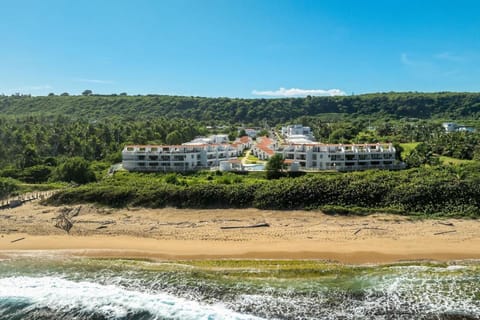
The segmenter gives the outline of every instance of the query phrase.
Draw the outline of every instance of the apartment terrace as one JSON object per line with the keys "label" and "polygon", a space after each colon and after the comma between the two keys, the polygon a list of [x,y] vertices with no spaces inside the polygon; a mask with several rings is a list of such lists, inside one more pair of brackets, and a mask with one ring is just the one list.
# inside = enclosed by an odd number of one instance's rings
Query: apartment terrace
{"label": "apartment terrace", "polygon": [[195,144],[193,145],[127,145],[122,152],[122,164],[125,169],[132,171],[186,171],[209,168],[213,166],[218,166],[221,161],[225,160],[236,159],[239,150],[228,144]]}
{"label": "apartment terrace", "polygon": [[390,144],[350,144],[346,145],[340,144],[330,144],[311,143],[307,144],[294,144],[282,145],[274,151],[280,154],[286,159],[298,162],[300,167],[307,170],[325,170],[327,169],[340,170],[346,169],[361,170],[372,168],[387,169],[397,169],[399,164],[403,168],[395,159],[395,148]]}

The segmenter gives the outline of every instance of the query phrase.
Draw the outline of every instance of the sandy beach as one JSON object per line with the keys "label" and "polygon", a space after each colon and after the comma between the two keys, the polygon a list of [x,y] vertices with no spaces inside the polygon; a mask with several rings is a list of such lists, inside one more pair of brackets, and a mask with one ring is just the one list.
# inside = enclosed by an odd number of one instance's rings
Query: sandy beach
{"label": "sandy beach", "polygon": [[[205,210],[165,208],[161,209],[127,208],[122,209],[98,208],[89,204],[80,206],[62,207],[42,206],[36,201],[16,208],[0,211],[0,256],[12,254],[45,252],[83,256],[148,258],[163,259],[320,259],[351,263],[385,263],[416,260],[432,260],[441,261],[467,259],[480,259],[480,221],[455,219],[439,220],[419,220],[401,216],[382,214],[375,214],[367,216],[331,216],[318,211],[277,211],[250,209],[225,209]],[[55,226],[63,213],[73,224],[69,233]]]}

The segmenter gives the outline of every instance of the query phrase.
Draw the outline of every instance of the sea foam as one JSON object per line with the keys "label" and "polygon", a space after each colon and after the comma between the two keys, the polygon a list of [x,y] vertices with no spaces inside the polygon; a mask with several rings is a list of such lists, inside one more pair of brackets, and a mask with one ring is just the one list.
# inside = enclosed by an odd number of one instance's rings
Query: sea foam
{"label": "sea foam", "polygon": [[260,319],[253,316],[241,314],[228,309],[221,304],[209,305],[176,297],[170,294],[133,291],[113,285],[105,285],[83,281],[77,282],[57,277],[32,277],[20,276],[18,277],[9,277],[0,279],[0,301],[13,301],[20,303],[28,304],[30,308],[47,308],[64,313],[81,309],[84,312],[94,312],[108,319],[126,318],[130,313],[148,312],[156,319]]}

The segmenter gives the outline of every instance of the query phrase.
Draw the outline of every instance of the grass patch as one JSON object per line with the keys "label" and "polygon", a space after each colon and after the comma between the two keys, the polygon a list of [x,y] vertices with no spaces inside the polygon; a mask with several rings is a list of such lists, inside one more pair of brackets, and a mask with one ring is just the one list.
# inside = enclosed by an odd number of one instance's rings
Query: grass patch
{"label": "grass patch", "polygon": [[417,146],[420,143],[418,142],[414,142],[410,143],[402,143],[399,145],[403,148],[402,157],[404,158],[408,156]]}
{"label": "grass patch", "polygon": [[470,164],[475,163],[475,160],[471,160],[459,159],[445,156],[441,156],[439,157],[441,163],[447,165],[455,165]]}

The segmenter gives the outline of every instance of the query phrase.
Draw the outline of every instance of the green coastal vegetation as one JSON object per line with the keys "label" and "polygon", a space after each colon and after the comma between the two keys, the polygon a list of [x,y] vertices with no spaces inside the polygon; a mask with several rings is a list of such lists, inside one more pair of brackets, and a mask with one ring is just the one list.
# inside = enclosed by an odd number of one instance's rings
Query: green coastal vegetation
{"label": "green coastal vegetation", "polygon": [[[480,133],[480,93],[384,93],[337,97],[316,97],[277,99],[238,99],[165,96],[97,95],[87,92],[79,96],[65,94],[36,97],[21,95],[0,97],[0,198],[32,190],[61,189],[49,202],[56,204],[91,202],[111,206],[181,207],[206,208],[254,207],[264,209],[319,209],[332,213],[367,213],[380,211],[419,216],[460,216],[476,218],[480,216]],[[232,140],[238,136],[238,126],[276,128],[293,122],[311,127],[316,138],[324,143],[362,143],[393,142],[397,149],[397,157],[407,164],[408,169],[400,171],[330,172],[286,174],[281,165],[269,162],[266,173],[235,174],[231,173],[201,172],[178,174],[147,174],[120,172],[111,175],[110,167],[121,160],[121,150],[125,144],[180,144],[197,136],[225,132]],[[477,128],[476,132],[445,132],[441,125],[445,120]],[[248,161],[253,164],[257,159],[250,157]]]}
{"label": "green coastal vegetation", "polygon": [[328,213],[337,214],[384,212],[421,216],[479,217],[480,197],[480,164],[465,166],[440,166],[424,167],[392,172],[379,170],[347,173],[311,173],[296,177],[284,177],[279,179],[269,180],[263,174],[251,175],[224,174],[211,172],[197,173],[189,175],[167,174],[120,173],[97,182],[63,190],[50,198],[48,203],[58,205],[91,202],[114,207],[137,206],[156,208],[170,207],[189,208],[240,208],[253,207],[261,209],[291,210],[296,209],[320,209]]}

